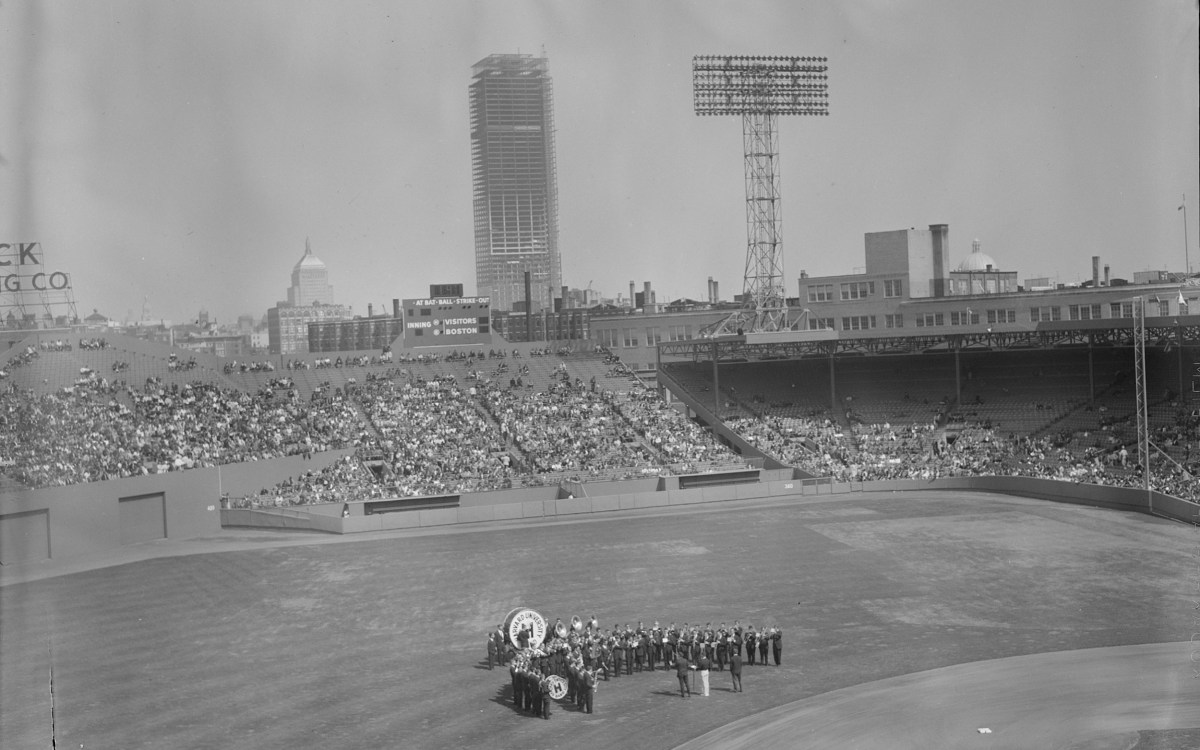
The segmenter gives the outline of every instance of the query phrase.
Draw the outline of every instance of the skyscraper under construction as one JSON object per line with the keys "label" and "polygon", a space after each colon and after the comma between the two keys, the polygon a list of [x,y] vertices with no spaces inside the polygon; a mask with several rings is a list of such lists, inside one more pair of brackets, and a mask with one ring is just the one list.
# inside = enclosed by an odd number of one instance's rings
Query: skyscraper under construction
{"label": "skyscraper under construction", "polygon": [[470,106],[477,294],[492,296],[492,310],[512,310],[515,303],[525,300],[525,271],[530,273],[532,311],[553,306],[554,291],[561,287],[561,259],[558,242],[557,197],[552,87],[546,58],[523,54],[495,54],[474,64],[469,88]]}

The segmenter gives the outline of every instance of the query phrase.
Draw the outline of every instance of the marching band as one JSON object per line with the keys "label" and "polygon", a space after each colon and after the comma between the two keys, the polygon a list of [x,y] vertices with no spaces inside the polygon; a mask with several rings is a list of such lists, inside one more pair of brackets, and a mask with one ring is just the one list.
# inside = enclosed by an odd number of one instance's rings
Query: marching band
{"label": "marching band", "polygon": [[494,660],[509,664],[514,702],[520,710],[549,720],[552,699],[566,699],[588,714],[593,713],[597,683],[637,672],[676,668],[682,696],[691,696],[684,670],[695,670],[702,675],[703,695],[707,695],[708,668],[723,671],[732,661],[735,691],[740,691],[741,653],[745,649],[745,663],[767,665],[769,654],[777,667],[781,664],[782,630],[773,626],[756,630],[752,623],[744,627],[736,620],[732,627],[693,624],[644,627],[643,622],[602,630],[594,614],[587,623],[574,616],[569,625],[558,619],[541,644],[534,644],[530,633],[523,627],[514,640],[502,624],[488,636],[489,668]]}

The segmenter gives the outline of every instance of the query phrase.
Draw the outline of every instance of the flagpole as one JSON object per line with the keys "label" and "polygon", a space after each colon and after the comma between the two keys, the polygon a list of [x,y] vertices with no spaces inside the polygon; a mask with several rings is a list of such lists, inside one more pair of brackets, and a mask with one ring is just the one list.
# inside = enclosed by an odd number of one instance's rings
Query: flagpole
{"label": "flagpole", "polygon": [[1186,192],[1179,208],[1183,213],[1184,232],[1185,252],[1185,277],[1190,277],[1191,272],[1190,263],[1190,251],[1187,231],[1186,198]]}

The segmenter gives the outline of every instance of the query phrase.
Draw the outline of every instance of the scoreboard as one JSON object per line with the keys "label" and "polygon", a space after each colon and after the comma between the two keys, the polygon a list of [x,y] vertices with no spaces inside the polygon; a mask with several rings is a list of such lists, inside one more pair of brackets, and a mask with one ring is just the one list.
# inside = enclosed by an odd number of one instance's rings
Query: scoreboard
{"label": "scoreboard", "polygon": [[489,297],[469,297],[455,296],[403,300],[404,348],[438,346],[461,346],[484,345],[492,343]]}

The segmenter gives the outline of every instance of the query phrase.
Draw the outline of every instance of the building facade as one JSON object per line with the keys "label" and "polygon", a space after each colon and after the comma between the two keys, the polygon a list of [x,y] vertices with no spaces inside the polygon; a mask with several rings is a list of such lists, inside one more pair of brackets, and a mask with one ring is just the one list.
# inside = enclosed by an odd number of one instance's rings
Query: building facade
{"label": "building facade", "polygon": [[327,266],[312,253],[311,245],[306,238],[306,248],[304,254],[294,267],[291,276],[291,285],[288,290],[288,304],[294,307],[306,307],[314,304],[331,305],[335,303],[333,287],[329,283]]}
{"label": "building facade", "polygon": [[279,355],[304,354],[309,352],[309,324],[348,320],[352,317],[350,308],[340,305],[313,304],[305,307],[296,307],[283,303],[267,310],[269,347],[270,353]]}
{"label": "building facade", "polygon": [[308,349],[310,353],[326,353],[377,350],[381,352],[390,348],[403,332],[403,319],[398,317],[379,316],[346,320],[309,323],[308,328]]}
{"label": "building facade", "polygon": [[558,241],[557,195],[552,88],[546,59],[520,54],[495,54],[472,66],[472,80],[469,87],[477,296],[490,298],[494,309],[507,312],[526,297],[525,275],[529,275],[531,310],[553,309],[553,298],[561,283],[561,259]]}
{"label": "building facade", "polygon": [[837,330],[840,337],[904,335],[924,332],[944,332],[948,328],[1002,331],[1033,330],[1039,323],[1133,317],[1134,306],[1139,296],[1148,300],[1147,317],[1186,316],[1200,310],[1200,288],[1173,283],[1134,285],[1101,283],[1094,269],[1092,283],[1025,290],[1016,284],[1017,271],[1001,271],[995,260],[980,251],[976,240],[971,255],[955,270],[948,269],[948,225],[932,225],[928,231],[915,229],[865,234],[866,273],[821,277],[802,276],[799,280],[799,305],[808,315],[808,328]]}

